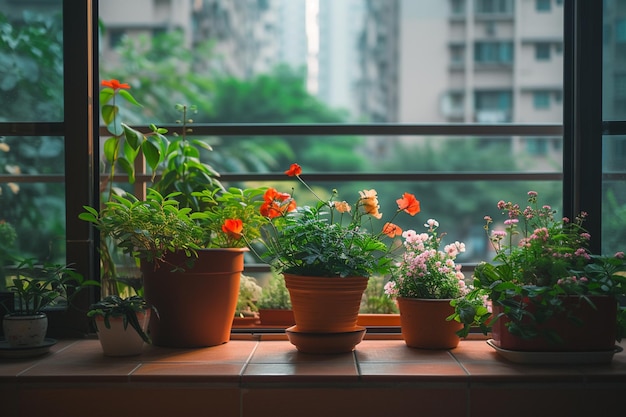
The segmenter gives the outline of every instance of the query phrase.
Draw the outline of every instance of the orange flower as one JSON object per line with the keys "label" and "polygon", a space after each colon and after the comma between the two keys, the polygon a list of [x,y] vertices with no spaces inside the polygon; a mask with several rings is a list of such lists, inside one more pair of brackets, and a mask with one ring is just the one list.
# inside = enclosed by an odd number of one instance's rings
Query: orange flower
{"label": "orange flower", "polygon": [[287,171],[285,171],[285,174],[289,176],[298,176],[302,173],[302,169],[297,163],[293,163]]}
{"label": "orange flower", "polygon": [[222,231],[227,234],[236,238],[240,238],[243,230],[243,223],[241,219],[226,219],[222,227]]}
{"label": "orange flower", "polygon": [[391,238],[393,238],[402,234],[402,229],[398,226],[392,223],[388,222],[384,225],[382,232]]}
{"label": "orange flower", "polygon": [[343,202],[334,202],[334,206],[336,210],[340,213],[350,212],[351,210],[351,206],[345,201],[341,201]]}
{"label": "orange flower", "polygon": [[287,212],[293,211],[297,208],[296,201],[287,193],[282,193],[273,188],[268,188],[264,195],[264,202],[260,208],[260,214],[271,219],[279,216]]}
{"label": "orange flower", "polygon": [[380,207],[378,201],[377,196],[377,192],[373,189],[369,190],[359,191],[361,197],[360,201],[363,206],[365,213],[370,215],[377,219],[382,218],[382,214],[378,211]]}
{"label": "orange flower", "polygon": [[101,84],[106,87],[109,87],[115,89],[113,90],[124,89],[129,89],[131,88],[129,84],[125,83],[121,83],[117,80],[116,79],[112,79],[110,80],[102,80]]}
{"label": "orange flower", "polygon": [[402,198],[396,200],[399,210],[402,210],[412,216],[420,212],[421,208],[420,207],[420,203],[413,194],[408,193],[404,193]]}

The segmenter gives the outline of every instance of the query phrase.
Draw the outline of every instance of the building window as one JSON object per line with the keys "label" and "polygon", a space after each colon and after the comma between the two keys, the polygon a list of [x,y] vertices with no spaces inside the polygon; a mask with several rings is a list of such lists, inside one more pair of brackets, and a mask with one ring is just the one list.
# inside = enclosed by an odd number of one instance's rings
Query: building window
{"label": "building window", "polygon": [[617,19],[615,26],[615,42],[618,43],[625,43],[626,41],[626,19]]}
{"label": "building window", "polygon": [[475,51],[474,55],[476,63],[487,64],[510,64],[513,60],[513,46],[512,42],[482,42],[480,41],[475,43]]}
{"label": "building window", "polygon": [[550,106],[550,94],[549,92],[541,91],[537,91],[533,93],[533,107],[536,109],[548,109]]}
{"label": "building window", "polygon": [[550,60],[551,52],[551,45],[548,43],[536,43],[535,46],[535,59],[538,61],[545,61]]}
{"label": "building window", "polygon": [[513,12],[513,0],[477,0],[475,5],[475,9],[477,13],[484,14],[509,14]]}
{"label": "building window", "polygon": [[548,151],[548,143],[547,139],[543,138],[527,138],[525,141],[525,145],[526,150],[530,155],[537,156],[547,155]]}
{"label": "building window", "polygon": [[536,11],[541,12],[547,12],[551,10],[551,0],[536,0],[535,4],[536,6]]}

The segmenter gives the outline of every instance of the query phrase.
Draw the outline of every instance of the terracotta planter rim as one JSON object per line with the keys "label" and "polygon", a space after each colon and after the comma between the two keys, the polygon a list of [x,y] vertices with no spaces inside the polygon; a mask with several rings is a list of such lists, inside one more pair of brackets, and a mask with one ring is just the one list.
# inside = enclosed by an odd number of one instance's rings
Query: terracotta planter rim
{"label": "terracotta planter rim", "polygon": [[413,300],[418,300],[424,302],[432,302],[451,301],[455,299],[453,298],[433,299],[429,298],[409,297],[408,297],[396,297],[400,299]]}

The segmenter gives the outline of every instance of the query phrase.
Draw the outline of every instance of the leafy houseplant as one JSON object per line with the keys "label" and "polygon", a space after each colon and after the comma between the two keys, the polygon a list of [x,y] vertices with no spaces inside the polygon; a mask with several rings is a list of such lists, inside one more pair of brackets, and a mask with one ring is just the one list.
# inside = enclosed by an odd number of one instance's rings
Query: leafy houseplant
{"label": "leafy houseplant", "polygon": [[457,241],[441,248],[441,242],[445,235],[438,232],[439,224],[435,219],[429,219],[424,225],[428,231],[424,233],[418,233],[413,230],[403,231],[404,243],[404,252],[391,279],[385,287],[386,294],[391,297],[397,299],[400,311],[402,333],[408,347],[444,349],[456,347],[460,340],[456,333],[462,327],[458,322],[447,320],[455,311],[449,302],[466,294],[467,290],[461,270],[461,265],[455,262],[457,255],[465,251],[465,245]]}
{"label": "leafy houseplant", "polygon": [[3,319],[3,326],[5,337],[13,347],[23,347],[38,346],[43,343],[47,330],[47,318],[44,308],[69,302],[77,292],[88,286],[100,284],[95,281],[85,280],[83,276],[68,266],[52,264],[39,264],[33,259],[25,259],[20,261],[13,271],[14,276],[10,278],[11,283],[6,287],[14,296],[12,305],[13,307]]}
{"label": "leafy houseplant", "polygon": [[278,272],[322,277],[347,277],[362,276],[369,277],[376,274],[388,274],[392,268],[392,260],[389,246],[382,240],[387,236],[392,238],[401,234],[402,230],[391,222],[401,212],[406,212],[412,216],[420,211],[420,204],[412,194],[406,193],[397,200],[398,208],[392,219],[381,226],[376,226],[374,221],[382,218],[379,207],[376,190],[363,190],[353,207],[345,201],[336,201],[338,193],[334,190],[329,200],[321,199],[301,177],[302,169],[298,164],[292,164],[286,174],[297,178],[316,198],[318,202],[315,207],[303,206],[298,207],[291,195],[269,188],[264,195],[265,202],[261,208],[263,214],[271,220],[270,227],[265,228],[264,241],[268,250],[261,256]]}
{"label": "leafy houseplant", "polygon": [[104,322],[106,328],[111,329],[110,318],[122,318],[123,322],[123,328],[126,329],[129,324],[146,343],[151,343],[150,337],[144,330],[138,321],[136,313],[142,313],[153,308],[147,304],[144,298],[138,295],[133,295],[129,297],[121,297],[116,295],[112,295],[103,298],[103,299],[91,305],[87,314],[90,318],[94,319],[99,316],[103,318]]}
{"label": "leafy houseplant", "polygon": [[314,207],[298,206],[290,194],[279,192],[271,187],[264,195],[265,202],[260,210],[272,221],[264,230],[263,238],[267,250],[262,256],[278,273],[282,273],[289,291],[295,318],[297,331],[311,333],[348,333],[363,332],[356,325],[362,297],[370,276],[389,273],[392,268],[391,247],[384,242],[385,237],[396,237],[402,230],[391,222],[402,211],[412,215],[420,211],[419,203],[412,194],[406,193],[397,200],[398,209],[390,221],[378,226],[374,223],[382,218],[376,190],[363,190],[353,207],[345,201],[337,201],[338,193],[334,190],[329,200],[321,199],[301,177],[302,169],[298,164],[292,164],[285,174],[296,178],[318,200]]}
{"label": "leafy houseplant", "polygon": [[261,324],[274,325],[281,325],[292,326],[295,322],[290,297],[284,279],[280,274],[273,272],[267,284],[262,288],[261,295],[257,303],[259,314]]}
{"label": "leafy houseplant", "polygon": [[[591,237],[582,225],[588,214],[582,212],[572,221],[566,218],[556,219],[554,210],[548,205],[539,205],[537,192],[528,191],[528,205],[524,208],[515,203],[500,201],[497,206],[505,216],[504,230],[492,230],[493,218],[485,216],[485,230],[496,254],[492,263],[484,262],[476,266],[472,291],[456,304],[456,318],[465,324],[461,335],[466,335],[471,325],[479,324],[485,332],[490,324],[495,338],[512,336],[512,341],[519,341],[526,350],[534,349],[537,343],[542,350],[569,349],[570,336],[561,331],[572,326],[574,332],[580,334],[587,332],[590,337],[583,340],[581,350],[611,350],[615,339],[623,335],[623,329],[616,330],[616,315],[621,313],[615,298],[626,291],[626,278],[622,275],[626,268],[626,262],[622,251],[611,257],[589,254],[588,242]],[[489,298],[493,311],[493,316],[482,304],[482,298]],[[609,329],[608,335],[593,335],[597,329]],[[596,314],[603,323],[591,322]],[[606,305],[607,313],[601,317]]]}
{"label": "leafy houseplant", "polygon": [[[211,151],[211,146],[201,140],[189,139],[188,134],[192,131],[189,125],[193,121],[188,116],[190,112],[194,112],[196,107],[179,104],[175,106],[182,116],[177,122],[181,127],[181,134],[174,133],[172,137],[167,137],[168,130],[150,123],[150,131],[145,133],[135,129],[122,121],[121,113],[124,104],[138,109],[141,105],[130,92],[130,85],[113,80],[103,80],[100,95],[101,118],[110,136],[103,144],[103,173],[108,173],[103,189],[107,191],[103,198],[104,202],[114,201],[114,196],[124,196],[125,192],[119,188],[114,187],[114,180],[118,168],[128,175],[129,184],[135,184],[137,159],[143,159],[152,176],[152,187],[163,195],[175,196],[183,208],[189,207],[196,211],[201,209],[201,202],[193,193],[223,188],[218,179],[219,175],[211,166],[200,159],[201,151]],[[117,271],[115,245],[105,238],[101,240],[100,250],[102,263],[101,276],[104,294],[118,294],[122,289],[118,283],[120,278]],[[126,112],[126,118],[136,122],[140,120],[139,116]]]}

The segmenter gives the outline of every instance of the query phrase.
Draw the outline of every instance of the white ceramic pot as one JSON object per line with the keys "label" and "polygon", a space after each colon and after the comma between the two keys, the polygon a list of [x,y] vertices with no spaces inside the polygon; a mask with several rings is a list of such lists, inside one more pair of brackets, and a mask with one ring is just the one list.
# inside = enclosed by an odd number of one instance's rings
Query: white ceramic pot
{"label": "white ceramic pot", "polygon": [[[98,337],[105,356],[129,356],[138,355],[142,353],[144,342],[142,338],[130,324],[124,329],[122,317],[113,317],[109,318],[110,328],[106,328],[103,316],[96,316],[95,321]],[[150,314],[150,309],[142,313],[137,313],[137,317],[145,333],[148,326]]]}
{"label": "white ceramic pot", "polygon": [[11,314],[3,316],[3,329],[5,337],[10,346],[14,348],[27,348],[41,346],[44,342],[48,326],[48,319],[45,313],[25,316],[23,315],[15,315]]}

